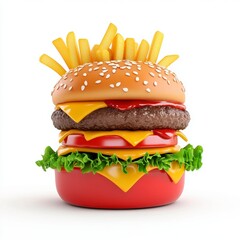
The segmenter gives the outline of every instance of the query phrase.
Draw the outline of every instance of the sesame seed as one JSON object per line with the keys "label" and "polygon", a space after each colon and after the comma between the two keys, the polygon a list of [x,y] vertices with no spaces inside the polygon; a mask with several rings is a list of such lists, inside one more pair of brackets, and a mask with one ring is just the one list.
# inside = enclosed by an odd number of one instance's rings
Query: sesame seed
{"label": "sesame seed", "polygon": [[140,80],[139,77],[136,77],[135,80],[138,81]]}
{"label": "sesame seed", "polygon": [[102,67],[102,70],[107,70],[107,68],[106,67]]}
{"label": "sesame seed", "polygon": [[182,92],[185,92],[185,88],[183,87],[181,88]]}
{"label": "sesame seed", "polygon": [[91,72],[92,71],[92,67],[91,69],[90,67],[88,71]]}
{"label": "sesame seed", "polygon": [[80,67],[79,69],[78,67],[78,72],[82,70],[82,67]]}
{"label": "sesame seed", "polygon": [[152,89],[148,88],[147,87],[146,92],[150,93],[152,91],[150,90]]}
{"label": "sesame seed", "polygon": [[110,66],[116,66],[116,64],[112,62],[112,63],[107,64]]}
{"label": "sesame seed", "polygon": [[124,93],[125,92],[128,92],[128,88],[123,88]]}
{"label": "sesame seed", "polygon": [[137,71],[133,71],[133,74],[138,75],[138,72]]}
{"label": "sesame seed", "polygon": [[75,74],[74,72],[74,76],[78,76],[78,75],[77,71]]}
{"label": "sesame seed", "polygon": [[175,76],[173,79],[174,82],[177,82],[177,80]]}
{"label": "sesame seed", "polygon": [[157,86],[157,82],[155,80],[153,83],[154,86]]}
{"label": "sesame seed", "polygon": [[85,80],[84,83],[85,86],[89,85],[88,84],[87,80]]}
{"label": "sesame seed", "polygon": [[93,70],[95,71],[99,69],[99,67],[95,67]]}
{"label": "sesame seed", "polygon": [[65,88],[63,89],[66,89],[67,85],[65,83],[63,87]]}
{"label": "sesame seed", "polygon": [[58,84],[57,89],[58,91],[60,87],[60,86]]}
{"label": "sesame seed", "polygon": [[163,76],[161,77],[165,80],[167,80],[167,77]]}
{"label": "sesame seed", "polygon": [[131,70],[131,67],[129,66],[125,67],[129,70]]}
{"label": "sesame seed", "polygon": [[167,81],[168,85],[170,85],[170,81],[168,79]]}
{"label": "sesame seed", "polygon": [[150,69],[151,68],[154,68],[154,65],[149,64]]}
{"label": "sesame seed", "polygon": [[92,67],[94,65],[92,64],[86,64],[90,67]]}
{"label": "sesame seed", "polygon": [[98,62],[97,64],[98,66],[103,64],[103,62]]}
{"label": "sesame seed", "polygon": [[103,69],[102,72],[105,73],[109,70],[107,69]]}
{"label": "sesame seed", "polygon": [[97,84],[101,83],[101,80],[96,80],[95,83]]}
{"label": "sesame seed", "polygon": [[83,76],[87,76],[87,73],[83,73]]}
{"label": "sesame seed", "polygon": [[81,87],[81,91],[84,91],[85,87],[83,84]]}
{"label": "sesame seed", "polygon": [[64,75],[63,80],[66,80],[67,78],[67,76],[65,76]]}
{"label": "sesame seed", "polygon": [[149,82],[145,80],[143,83],[145,85],[149,84],[147,83]]}
{"label": "sesame seed", "polygon": [[99,73],[100,76],[104,76],[104,73],[100,72],[102,73]]}
{"label": "sesame seed", "polygon": [[112,71],[113,74],[117,72],[116,71],[118,70],[114,69]]}
{"label": "sesame seed", "polygon": [[106,77],[106,79],[110,78],[110,74],[107,74]]}
{"label": "sesame seed", "polygon": [[132,63],[128,62],[125,62],[125,65],[130,66],[132,66]]}
{"label": "sesame seed", "polygon": [[162,75],[160,74],[158,74],[158,77],[162,78]]}
{"label": "sesame seed", "polygon": [[65,84],[61,83],[60,86],[61,87]]}
{"label": "sesame seed", "polygon": [[161,70],[157,69],[155,69],[156,72],[161,73]]}
{"label": "sesame seed", "polygon": [[114,88],[114,84],[112,84],[108,85],[112,88]]}
{"label": "sesame seed", "polygon": [[128,73],[125,73],[126,76],[130,76],[130,73],[126,72]]}
{"label": "sesame seed", "polygon": [[136,68],[140,71],[141,71],[141,67]]}
{"label": "sesame seed", "polygon": [[116,87],[119,87],[121,84],[121,82],[117,82],[116,85]]}
{"label": "sesame seed", "polygon": [[68,90],[71,91],[73,87],[71,85]]}
{"label": "sesame seed", "polygon": [[164,70],[164,73],[167,75],[169,75],[169,71],[167,70],[168,69]]}
{"label": "sesame seed", "polygon": [[72,78],[68,81],[72,82],[74,80]]}
{"label": "sesame seed", "polygon": [[152,72],[149,72],[150,76],[154,77],[156,75]]}
{"label": "sesame seed", "polygon": [[122,66],[122,67],[119,68],[121,69],[126,69],[126,66]]}

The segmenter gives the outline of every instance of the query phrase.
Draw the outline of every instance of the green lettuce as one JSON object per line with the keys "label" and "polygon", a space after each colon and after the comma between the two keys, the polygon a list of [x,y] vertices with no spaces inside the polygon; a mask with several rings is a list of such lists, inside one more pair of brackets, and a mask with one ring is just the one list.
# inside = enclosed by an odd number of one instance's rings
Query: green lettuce
{"label": "green lettuce", "polygon": [[65,169],[67,172],[71,172],[75,168],[81,168],[82,173],[86,173],[91,172],[95,173],[104,169],[104,167],[109,166],[116,164],[120,165],[124,173],[127,173],[127,166],[133,163],[137,164],[139,172],[147,173],[147,167],[150,166],[158,167],[159,170],[163,170],[168,171],[169,168],[172,161],[177,161],[180,166],[185,165],[185,169],[188,171],[198,170],[202,165],[202,155],[203,149],[200,145],[195,148],[189,144],[176,153],[170,153],[162,154],[156,153],[152,155],[146,153],[143,157],[133,160],[129,157],[126,161],[121,160],[114,154],[110,156],[104,155],[101,153],[93,153],[73,152],[67,155],[59,156],[50,146],[46,147],[44,154],[41,160],[36,161],[36,164],[40,167],[45,171],[49,168],[55,169],[61,172],[61,169]]}

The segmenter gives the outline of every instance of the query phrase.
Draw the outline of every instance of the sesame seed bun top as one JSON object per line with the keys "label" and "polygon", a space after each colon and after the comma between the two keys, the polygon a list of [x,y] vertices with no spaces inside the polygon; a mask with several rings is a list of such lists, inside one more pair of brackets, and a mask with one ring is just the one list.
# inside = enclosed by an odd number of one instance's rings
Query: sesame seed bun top
{"label": "sesame seed bun top", "polygon": [[89,101],[118,100],[143,100],[166,101],[184,103],[185,99],[184,87],[173,72],[156,64],[145,62],[125,60],[110,60],[112,61],[100,62],[96,62],[84,64],[72,69],[64,75],[54,87],[52,94],[53,102],[56,105],[60,103],[72,102]]}

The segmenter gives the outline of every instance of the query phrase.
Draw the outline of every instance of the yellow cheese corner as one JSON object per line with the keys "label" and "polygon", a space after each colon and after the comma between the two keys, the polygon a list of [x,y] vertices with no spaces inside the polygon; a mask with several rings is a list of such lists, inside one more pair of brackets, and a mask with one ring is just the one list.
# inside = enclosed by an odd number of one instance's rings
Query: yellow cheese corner
{"label": "yellow cheese corner", "polygon": [[81,121],[81,120],[92,112],[98,109],[107,107],[107,104],[104,102],[101,101],[97,102],[73,102],[61,104],[56,105],[56,109],[62,109],[71,119],[77,123]]}

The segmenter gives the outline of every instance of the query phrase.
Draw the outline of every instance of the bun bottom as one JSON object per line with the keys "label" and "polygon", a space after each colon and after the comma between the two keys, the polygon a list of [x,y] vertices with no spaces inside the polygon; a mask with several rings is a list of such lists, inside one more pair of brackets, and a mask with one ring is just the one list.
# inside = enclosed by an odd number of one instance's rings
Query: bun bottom
{"label": "bun bottom", "polygon": [[106,178],[99,174],[88,173],[82,174],[79,169],[75,169],[69,173],[63,170],[61,172],[55,171],[56,188],[59,195],[64,201],[72,205],[90,208],[113,209],[127,209],[142,208],[155,207],[169,204],[175,202],[180,196],[184,187],[184,174],[177,184],[174,183],[166,173],[166,172],[155,169],[151,171],[136,182],[128,192],[124,192],[113,183]]}

